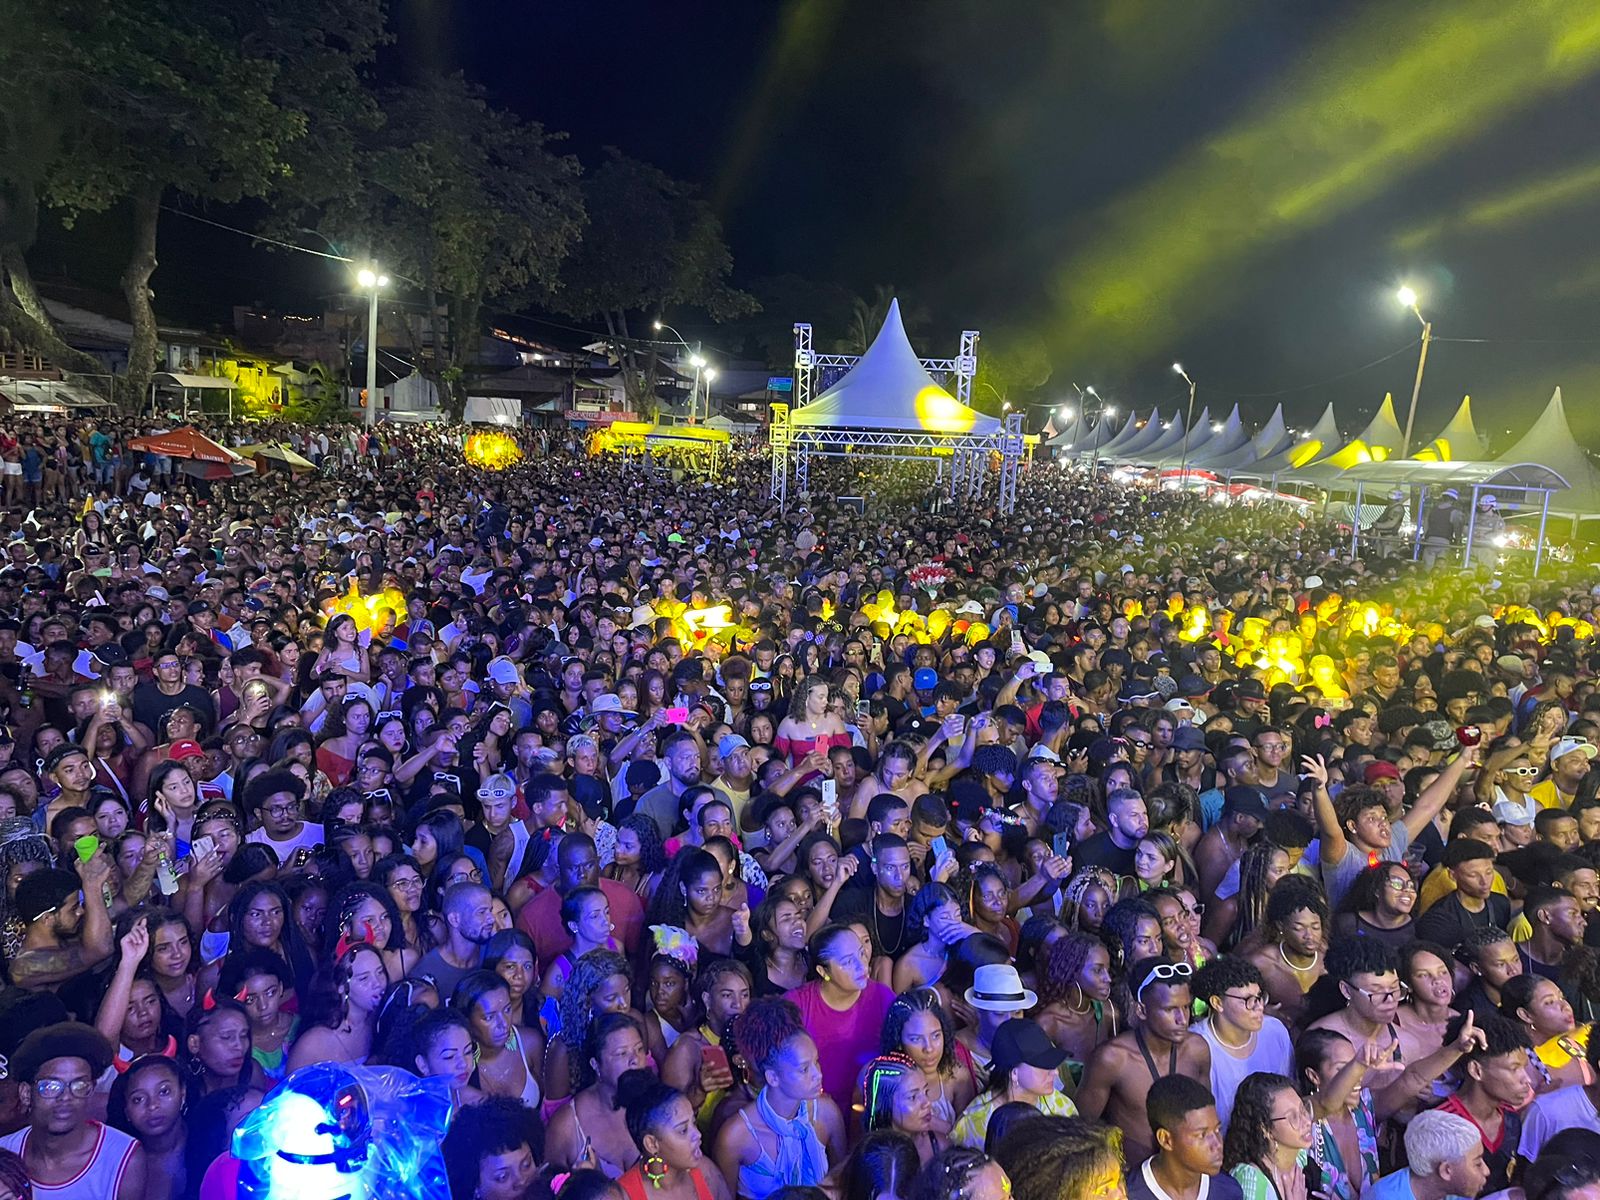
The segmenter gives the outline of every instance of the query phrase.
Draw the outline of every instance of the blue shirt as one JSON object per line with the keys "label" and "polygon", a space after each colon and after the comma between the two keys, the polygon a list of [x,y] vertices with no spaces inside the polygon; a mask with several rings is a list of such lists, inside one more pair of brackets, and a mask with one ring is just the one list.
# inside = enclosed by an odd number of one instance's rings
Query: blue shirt
{"label": "blue shirt", "polygon": [[[1407,1169],[1401,1169],[1380,1178],[1365,1193],[1364,1200],[1417,1200],[1411,1181],[1411,1172]],[[1446,1200],[1464,1200],[1460,1197],[1451,1196]]]}

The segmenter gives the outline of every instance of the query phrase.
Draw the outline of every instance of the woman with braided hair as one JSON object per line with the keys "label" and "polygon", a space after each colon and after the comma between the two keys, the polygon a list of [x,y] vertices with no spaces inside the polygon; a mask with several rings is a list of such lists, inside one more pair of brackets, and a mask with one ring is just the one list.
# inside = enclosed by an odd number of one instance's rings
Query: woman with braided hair
{"label": "woman with braided hair", "polygon": [[926,1163],[944,1147],[945,1139],[934,1129],[934,1114],[924,1073],[909,1056],[896,1052],[889,1052],[872,1059],[864,1069],[861,1086],[863,1101],[863,1127],[869,1133],[882,1130],[894,1130],[909,1136],[915,1144],[920,1161]]}
{"label": "woman with braided hair", "polygon": [[1238,864],[1239,887],[1235,894],[1225,898],[1213,898],[1208,906],[1203,925],[1203,934],[1224,950],[1237,946],[1257,930],[1264,918],[1267,897],[1275,883],[1290,871],[1290,854],[1285,850],[1262,838],[1245,847]]}
{"label": "woman with braided hair", "polygon": [[786,1186],[818,1186],[828,1173],[829,1162],[842,1160],[845,1148],[845,1127],[839,1108],[822,1092],[822,1075],[816,1045],[803,1026],[799,1010],[788,1000],[772,997],[755,1000],[734,1023],[734,1037],[759,1086],[755,1102],[721,1126],[716,1138],[715,1157],[730,1187],[740,1200],[762,1200]]}
{"label": "woman with braided hair", "polygon": [[1068,1065],[1076,1079],[1081,1076],[1082,1066],[1096,1047],[1117,1033],[1117,1013],[1112,1001],[1111,955],[1099,938],[1078,930],[1051,944],[1038,975],[1040,1006],[1033,1016],[1053,1041],[1068,1052]]}
{"label": "woman with braided hair", "polygon": [[31,1181],[20,1156],[13,1151],[0,1149],[0,1200],[32,1200],[34,1194]]}
{"label": "woman with braided hair", "polygon": [[[593,950],[586,953],[575,963],[558,1006],[559,1025],[554,1027],[546,1049],[544,1065],[544,1093],[547,1118],[555,1105],[577,1091],[576,1080],[583,1074],[582,1053],[594,1017],[601,1012],[631,1013],[630,998],[631,985],[627,961],[622,955],[606,950]],[[632,1014],[643,1029],[643,1016]]]}
{"label": "woman with braided hair", "polygon": [[911,1194],[913,1200],[1010,1200],[1012,1193],[1010,1180],[1001,1166],[982,1151],[960,1146],[951,1146],[926,1165],[919,1174]]}
{"label": "woman with braided hair", "polygon": [[1091,866],[1082,869],[1073,875],[1064,889],[1060,917],[1069,930],[1081,929],[1091,933],[1098,933],[1106,913],[1117,898],[1117,883],[1105,868]]}
{"label": "woman with braided hair", "polygon": [[937,1133],[948,1134],[958,1116],[977,1094],[978,1089],[970,1052],[956,1037],[955,1028],[936,990],[932,988],[918,988],[903,993],[891,1004],[883,1023],[881,1049],[884,1054],[904,1054],[924,1073],[933,1115],[932,1127]]}

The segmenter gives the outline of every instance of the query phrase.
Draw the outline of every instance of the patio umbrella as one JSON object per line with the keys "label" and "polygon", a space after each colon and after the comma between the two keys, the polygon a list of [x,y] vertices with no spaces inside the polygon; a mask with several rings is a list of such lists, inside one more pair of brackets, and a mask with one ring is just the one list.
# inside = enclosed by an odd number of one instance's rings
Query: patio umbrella
{"label": "patio umbrella", "polygon": [[145,437],[130,439],[129,448],[181,460],[181,470],[201,478],[215,480],[254,472],[255,466],[237,454],[206,437],[191,425]]}
{"label": "patio umbrella", "polygon": [[258,459],[267,464],[277,466],[294,474],[316,471],[316,466],[284,443],[258,443],[237,448],[238,453],[247,458]]}

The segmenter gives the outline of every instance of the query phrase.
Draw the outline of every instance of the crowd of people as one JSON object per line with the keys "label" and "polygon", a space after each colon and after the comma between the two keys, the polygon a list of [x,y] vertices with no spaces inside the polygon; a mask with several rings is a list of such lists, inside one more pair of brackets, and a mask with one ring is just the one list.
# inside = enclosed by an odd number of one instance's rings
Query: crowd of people
{"label": "crowd of people", "polygon": [[[320,468],[210,482],[126,444],[149,423],[8,419],[0,430],[5,493],[0,610],[0,1196],[179,1200],[248,1195],[250,1116],[313,1068],[394,1069],[449,1101],[442,1162],[454,1200],[1208,1200],[1594,1199],[1600,1186],[1600,829],[1599,591],[1575,567],[1538,582],[1499,562],[1470,573],[1348,552],[1348,531],[1302,514],[1123,487],[1080,467],[1030,466],[1014,514],[938,501],[916,466],[813,465],[812,494],[775,507],[761,458],[735,454],[719,478],[692,482],[544,445],[504,472],[468,467],[458,429],[207,426],[225,444],[280,439]],[[279,1169],[360,1170],[360,1154],[279,1152]]]}

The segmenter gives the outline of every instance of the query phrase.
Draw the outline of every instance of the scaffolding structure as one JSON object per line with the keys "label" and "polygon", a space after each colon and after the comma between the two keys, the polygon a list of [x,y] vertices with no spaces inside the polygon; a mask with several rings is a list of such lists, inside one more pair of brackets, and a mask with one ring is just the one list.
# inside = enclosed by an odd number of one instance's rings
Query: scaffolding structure
{"label": "scaffolding structure", "polygon": [[[769,495],[786,508],[792,471],[796,493],[808,493],[811,457],[858,457],[949,462],[948,493],[952,500],[976,503],[984,495],[991,469],[998,478],[998,507],[1008,514],[1015,508],[1018,472],[1026,450],[1022,413],[1008,413],[1000,430],[978,434],[793,424],[789,405],[774,402],[769,430],[771,457]],[[819,374],[848,372],[862,356],[815,353],[810,323],[795,324],[794,411],[808,407],[827,386]],[[962,331],[958,355],[951,358],[917,358],[930,375],[954,381],[953,393],[963,406],[968,406],[977,367],[978,330]]]}

